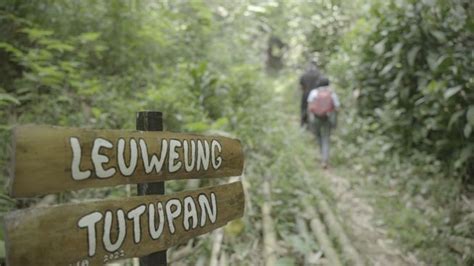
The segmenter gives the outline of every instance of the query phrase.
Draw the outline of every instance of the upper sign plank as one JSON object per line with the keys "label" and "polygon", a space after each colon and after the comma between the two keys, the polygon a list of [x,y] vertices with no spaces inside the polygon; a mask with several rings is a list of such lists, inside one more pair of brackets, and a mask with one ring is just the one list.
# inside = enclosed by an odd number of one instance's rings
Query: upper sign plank
{"label": "upper sign plank", "polygon": [[224,225],[228,222],[243,216],[245,198],[241,182],[235,182],[230,184],[177,193],[170,195],[137,196],[124,199],[60,205],[52,207],[41,207],[14,211],[5,216],[5,234],[7,257],[7,265],[100,265],[118,259],[143,256],[172,246],[213,230]]}
{"label": "upper sign plank", "polygon": [[14,138],[15,150],[10,193],[11,197],[27,197],[50,193],[93,187],[112,186],[122,184],[154,182],[174,179],[211,178],[241,175],[243,168],[243,153],[239,140],[217,136],[209,136],[167,132],[151,132],[116,130],[98,130],[28,125],[16,127],[14,131]]}

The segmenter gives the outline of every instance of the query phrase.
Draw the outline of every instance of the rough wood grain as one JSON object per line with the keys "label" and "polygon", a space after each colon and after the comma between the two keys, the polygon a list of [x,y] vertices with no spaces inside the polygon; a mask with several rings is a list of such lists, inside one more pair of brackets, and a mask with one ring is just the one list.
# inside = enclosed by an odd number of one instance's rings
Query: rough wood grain
{"label": "rough wood grain", "polygon": [[[150,132],[126,130],[98,130],[44,126],[27,125],[14,128],[14,140],[15,152],[12,163],[13,168],[9,192],[12,197],[29,197],[38,195],[85,188],[111,186],[125,184],[145,183],[176,179],[211,178],[241,175],[243,167],[243,155],[240,140],[217,136],[208,136],[167,132]],[[150,165],[155,154],[155,162],[163,162],[161,167],[157,164],[147,170],[145,165]],[[206,156],[198,156],[199,151]],[[119,141],[123,149],[119,150]],[[186,157],[184,150],[187,146]],[[133,149],[135,156],[131,156]],[[129,167],[129,172],[125,171]]]}
{"label": "rough wood grain", "polygon": [[[118,200],[108,200],[85,203],[60,205],[60,206],[18,210],[8,214],[5,219],[7,251],[7,260],[9,265],[101,265],[105,262],[117,259],[142,256],[168,248],[179,243],[183,243],[194,237],[211,231],[224,225],[229,221],[243,216],[245,200],[241,182],[235,182],[225,185],[205,188],[192,191],[186,191],[170,195],[139,196]],[[159,229],[160,221],[163,216],[162,233],[154,240],[149,226],[150,213],[155,214],[154,229]],[[90,218],[93,213],[99,213],[101,217],[98,221],[87,226],[79,227],[85,216]],[[145,210],[141,215],[135,216],[129,214],[138,211],[141,205]],[[210,209],[200,203],[204,198],[208,199]],[[185,212],[192,209],[195,204],[196,216],[189,216],[192,212]],[[121,226],[119,211],[124,213],[124,222]],[[178,207],[170,202],[181,205],[181,213],[176,215]],[[217,210],[216,219],[212,223],[212,213]],[[212,204],[212,194],[215,194],[215,205]],[[185,200],[188,196],[192,199],[187,205]],[[164,214],[159,215],[160,203]],[[115,248],[110,247],[116,242],[120,243]],[[156,207],[150,212],[150,204]],[[107,213],[109,213],[109,225],[107,225]],[[110,229],[110,234],[105,233]],[[123,236],[123,241],[118,240]],[[106,239],[111,242],[106,244]],[[200,223],[205,221],[204,226]]]}

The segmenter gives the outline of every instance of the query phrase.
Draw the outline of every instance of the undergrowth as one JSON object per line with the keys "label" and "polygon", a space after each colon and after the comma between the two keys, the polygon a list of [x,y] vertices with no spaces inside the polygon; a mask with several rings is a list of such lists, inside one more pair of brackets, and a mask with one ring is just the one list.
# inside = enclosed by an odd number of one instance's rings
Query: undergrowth
{"label": "undergrowth", "polygon": [[370,119],[363,119],[356,116],[350,111],[351,99],[346,99],[348,104],[346,109],[340,118],[340,131],[334,139],[335,148],[332,154],[332,158],[337,172],[348,179],[359,188],[359,192],[374,205],[378,214],[382,217],[383,225],[388,228],[389,236],[399,242],[406,252],[414,252],[418,258],[431,265],[470,265],[473,261],[472,250],[455,239],[472,239],[474,232],[474,221],[463,203],[462,198],[467,199],[465,194],[467,190],[459,179],[447,178],[440,169],[441,163],[432,156],[419,152],[413,151],[411,156],[402,157],[397,151],[393,150],[389,140],[383,135],[370,134],[368,129],[373,125]]}

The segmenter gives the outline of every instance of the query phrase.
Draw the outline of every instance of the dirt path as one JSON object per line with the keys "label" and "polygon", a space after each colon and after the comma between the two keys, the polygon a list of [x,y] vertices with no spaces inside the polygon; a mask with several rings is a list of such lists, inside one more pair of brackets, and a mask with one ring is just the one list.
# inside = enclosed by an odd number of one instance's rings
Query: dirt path
{"label": "dirt path", "polygon": [[421,262],[419,262],[413,254],[403,254],[393,241],[388,236],[387,232],[379,226],[375,226],[374,219],[376,216],[372,207],[363,198],[357,195],[363,188],[353,188],[348,180],[343,177],[337,175],[330,170],[324,171],[324,177],[329,181],[330,187],[336,199],[336,206],[339,214],[344,222],[348,234],[352,241],[352,243],[361,255],[364,256],[369,265],[383,266],[388,265],[425,265]]}

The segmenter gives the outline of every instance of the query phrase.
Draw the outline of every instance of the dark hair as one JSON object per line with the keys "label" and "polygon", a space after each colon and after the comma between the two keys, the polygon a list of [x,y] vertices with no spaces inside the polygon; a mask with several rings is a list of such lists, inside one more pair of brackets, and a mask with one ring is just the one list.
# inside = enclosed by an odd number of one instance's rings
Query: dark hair
{"label": "dark hair", "polygon": [[325,86],[329,86],[330,83],[328,78],[326,77],[321,77],[320,81],[319,79],[319,84],[318,84],[320,87]]}

